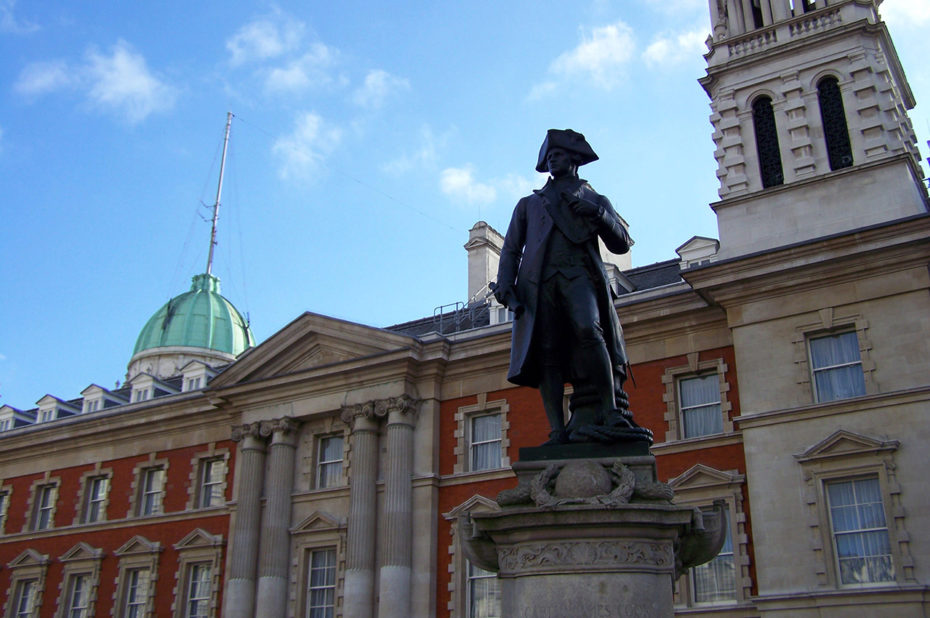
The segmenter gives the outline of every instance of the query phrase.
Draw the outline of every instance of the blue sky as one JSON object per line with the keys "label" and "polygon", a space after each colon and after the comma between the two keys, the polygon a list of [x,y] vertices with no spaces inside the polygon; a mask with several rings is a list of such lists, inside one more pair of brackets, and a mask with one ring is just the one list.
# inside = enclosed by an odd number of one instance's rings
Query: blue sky
{"label": "blue sky", "polygon": [[[718,236],[710,203],[718,199],[707,97],[696,80],[704,73],[703,42],[709,30],[706,0],[391,2],[35,2],[0,0],[0,240],[4,253],[0,274],[0,401],[25,410],[47,393],[68,400],[93,382],[110,389],[124,374],[136,337],[147,319],[170,297],[189,289],[191,276],[204,272],[209,238],[209,208],[214,198],[226,111],[234,113],[214,268],[227,298],[249,316],[256,339],[262,341],[307,310],[380,327],[433,314],[437,306],[466,300],[466,231],[480,219],[504,232],[516,199],[543,183],[532,167],[546,129],[570,127],[584,133],[602,159],[582,169],[582,175],[610,199],[632,228],[634,267],[676,257],[674,249],[695,235]],[[930,121],[930,85],[925,67],[930,0],[888,0],[881,6],[919,105],[911,114],[925,157]]]}

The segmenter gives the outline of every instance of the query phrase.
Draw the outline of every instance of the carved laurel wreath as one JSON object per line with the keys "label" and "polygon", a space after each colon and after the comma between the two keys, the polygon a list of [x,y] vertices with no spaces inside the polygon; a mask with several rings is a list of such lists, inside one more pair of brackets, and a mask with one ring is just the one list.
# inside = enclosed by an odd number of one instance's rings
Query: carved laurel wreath
{"label": "carved laurel wreath", "polygon": [[634,492],[635,480],[634,473],[620,461],[615,461],[609,472],[614,489],[608,494],[588,497],[556,497],[548,490],[560,472],[559,464],[550,464],[531,481],[530,488],[530,496],[538,507],[554,507],[565,504],[591,504],[607,506],[617,506],[629,503],[630,498]]}

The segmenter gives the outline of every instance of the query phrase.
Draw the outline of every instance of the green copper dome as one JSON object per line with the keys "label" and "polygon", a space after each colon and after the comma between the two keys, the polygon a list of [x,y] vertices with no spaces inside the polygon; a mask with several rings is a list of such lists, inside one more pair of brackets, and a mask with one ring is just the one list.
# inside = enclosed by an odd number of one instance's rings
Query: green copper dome
{"label": "green copper dome", "polygon": [[191,290],[172,298],[150,318],[141,332],[135,345],[133,356],[147,350],[166,347],[182,347],[208,349],[236,356],[255,344],[247,322],[233,305],[221,295],[219,279],[209,274],[201,274],[193,277]]}

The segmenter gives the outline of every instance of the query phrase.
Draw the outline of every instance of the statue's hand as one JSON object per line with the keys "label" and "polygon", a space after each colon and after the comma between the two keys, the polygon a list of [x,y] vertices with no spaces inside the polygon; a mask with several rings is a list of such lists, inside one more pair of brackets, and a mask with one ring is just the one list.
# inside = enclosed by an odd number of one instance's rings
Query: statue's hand
{"label": "statue's hand", "polygon": [[580,216],[592,218],[599,216],[600,207],[594,203],[567,192],[562,192],[561,196],[568,204],[574,213]]}
{"label": "statue's hand", "polygon": [[489,286],[498,302],[512,311],[515,319],[520,319],[526,307],[518,300],[512,285],[504,287],[500,286],[493,281]]}

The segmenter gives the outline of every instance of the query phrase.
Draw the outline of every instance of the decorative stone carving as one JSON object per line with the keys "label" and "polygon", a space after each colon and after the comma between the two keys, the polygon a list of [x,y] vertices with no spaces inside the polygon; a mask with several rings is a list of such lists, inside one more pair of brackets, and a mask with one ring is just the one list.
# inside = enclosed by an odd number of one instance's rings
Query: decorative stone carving
{"label": "decorative stone carving", "polygon": [[231,429],[231,439],[236,442],[238,442],[248,437],[257,438],[261,437],[260,428],[260,423],[256,422],[250,424],[234,425]]}
{"label": "decorative stone carving", "polygon": [[298,426],[294,420],[288,417],[282,417],[282,418],[266,421],[261,421],[259,430],[261,436],[266,437],[272,436],[276,432],[280,432],[285,435],[294,433]]}
{"label": "decorative stone carving", "polygon": [[500,573],[508,575],[514,575],[524,572],[542,573],[549,572],[560,572],[573,567],[582,567],[588,570],[596,570],[600,567],[614,570],[619,567],[634,566],[667,570],[673,565],[674,557],[670,543],[634,540],[595,541],[591,540],[524,544],[498,549]]}
{"label": "decorative stone carving", "polygon": [[552,463],[528,482],[522,476],[517,487],[498,493],[497,501],[502,507],[523,505],[532,503],[539,507],[550,508],[567,504],[598,504],[609,508],[625,505],[634,497],[644,500],[669,502],[673,497],[673,491],[667,484],[636,477],[630,469],[617,458],[609,467],[593,461],[574,461],[566,464]]}

